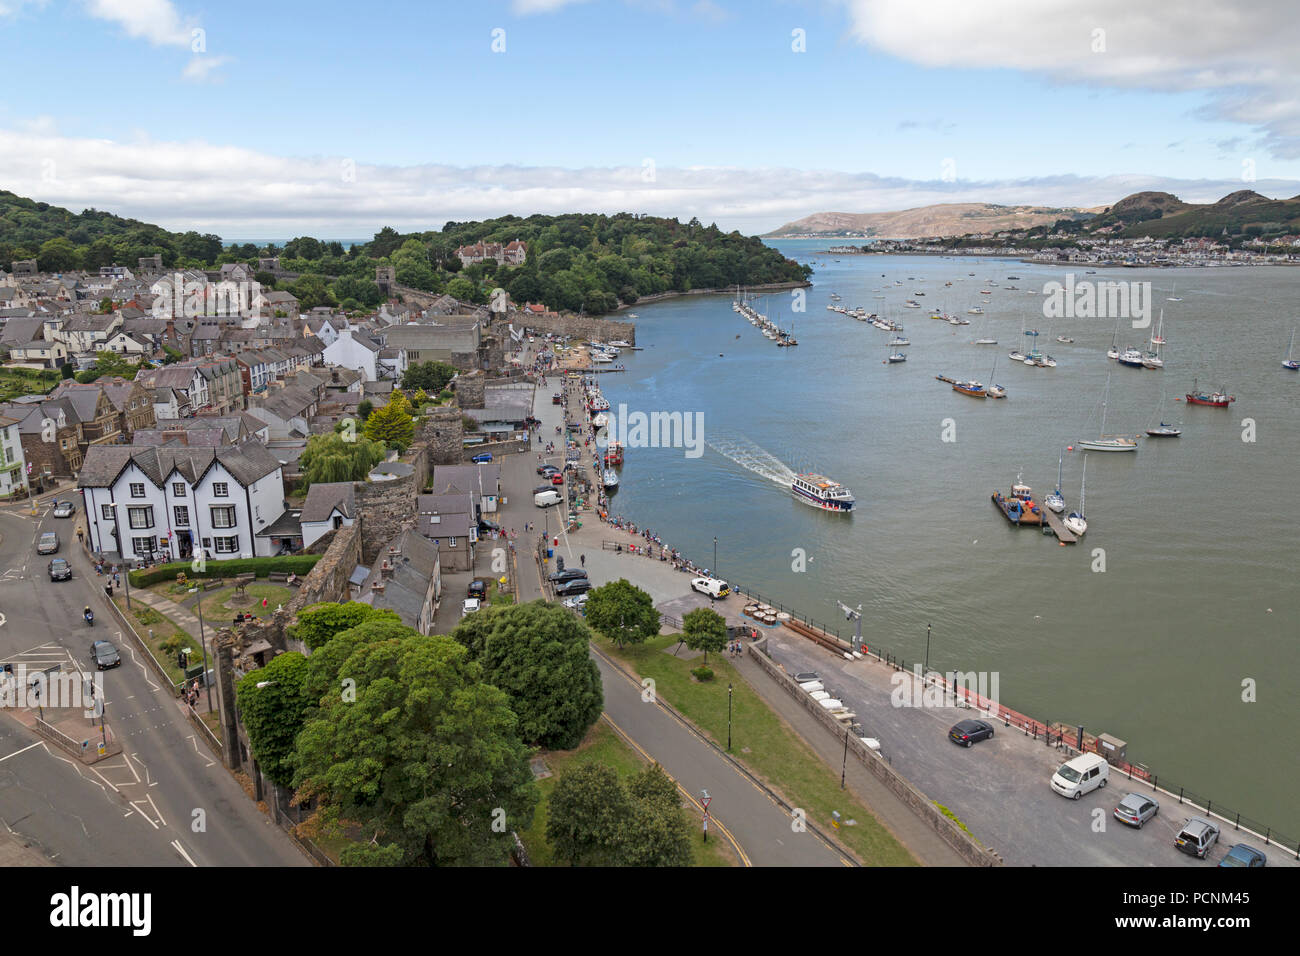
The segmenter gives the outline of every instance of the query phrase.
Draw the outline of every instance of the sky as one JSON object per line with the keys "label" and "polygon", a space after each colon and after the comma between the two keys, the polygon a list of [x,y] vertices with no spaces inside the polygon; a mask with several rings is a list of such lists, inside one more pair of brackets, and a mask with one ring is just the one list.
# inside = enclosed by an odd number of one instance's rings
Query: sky
{"label": "sky", "polygon": [[385,225],[408,231],[507,214],[625,211],[699,219],[753,234],[818,211],[875,212],[949,201],[1099,207],[1142,189],[1162,189],[1201,203],[1247,187],[1274,198],[1300,195],[1300,16],[1283,0],[1182,0],[1176,5],[1100,0],[505,0],[356,3],[220,0],[0,0],[0,29],[11,92],[0,105],[0,188],[79,211],[87,206],[231,239],[366,238]]}

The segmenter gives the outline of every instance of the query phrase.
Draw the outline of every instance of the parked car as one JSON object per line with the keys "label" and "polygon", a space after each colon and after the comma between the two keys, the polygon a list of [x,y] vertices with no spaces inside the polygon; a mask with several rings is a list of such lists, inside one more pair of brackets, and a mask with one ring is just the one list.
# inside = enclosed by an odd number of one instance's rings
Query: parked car
{"label": "parked car", "polygon": [[951,740],[968,748],[978,741],[992,738],[994,734],[994,727],[987,721],[976,719],[966,719],[959,722],[951,727],[948,735]]}
{"label": "parked car", "polygon": [[478,522],[478,530],[480,534],[491,532],[499,532],[501,529],[500,525],[490,520],[480,518]]}
{"label": "parked car", "polygon": [[69,501],[55,501],[52,513],[55,518],[68,518],[73,516],[76,510],[75,505]]}
{"label": "parked car", "polygon": [[1219,834],[1218,825],[1197,816],[1188,819],[1175,838],[1175,846],[1182,852],[1205,859],[1211,848],[1217,841]]}
{"label": "parked car", "polygon": [[486,598],[487,589],[485,581],[476,579],[469,584],[467,592],[468,597],[482,600]]}
{"label": "parked car", "polygon": [[1265,854],[1245,844],[1240,843],[1231,847],[1225,856],[1219,863],[1219,867],[1262,867],[1266,866],[1267,859]]}
{"label": "parked car", "polygon": [[1130,792],[1121,799],[1113,812],[1114,817],[1124,823],[1141,829],[1145,822],[1155,817],[1159,810],[1159,803],[1153,798],[1140,794]]}
{"label": "parked car", "polygon": [[51,560],[48,565],[48,572],[51,581],[57,581],[70,580],[72,577],[72,571],[70,563],[65,559],[56,557]]}
{"label": "parked car", "polygon": [[563,601],[563,606],[576,610],[580,610],[584,608],[588,598],[588,593],[584,592],[569,598]]}
{"label": "parked car", "polygon": [[1098,754],[1086,753],[1075,757],[1063,764],[1053,775],[1050,780],[1050,787],[1060,795],[1077,800],[1087,793],[1106,786],[1108,779],[1109,763]]}
{"label": "parked car", "polygon": [[565,479],[562,473],[557,472],[551,475],[551,481],[553,485],[563,485]]}
{"label": "parked car", "polygon": [[479,610],[481,606],[480,600],[476,598],[468,598],[463,601],[462,608],[462,616],[466,616]]}
{"label": "parked car", "polygon": [[491,463],[493,460],[493,455],[490,453],[483,453],[472,457],[471,461],[474,463]]}
{"label": "parked car", "polygon": [[99,640],[91,643],[90,656],[95,662],[98,670],[105,670],[120,666],[121,660],[118,650],[110,641]]}
{"label": "parked car", "polygon": [[581,568],[567,568],[567,569],[555,571],[548,575],[548,579],[554,583],[562,583],[568,581],[587,578],[587,573]]}
{"label": "parked car", "polygon": [[41,534],[38,540],[37,549],[37,554],[50,554],[57,553],[60,546],[60,542],[58,536],[55,532],[49,531]]}
{"label": "parked car", "polygon": [[534,494],[549,493],[553,493],[553,487],[550,483],[544,485],[536,486],[533,492]]}
{"label": "parked car", "polygon": [[591,590],[592,586],[589,580],[584,577],[573,579],[557,584],[555,589],[557,597],[566,597],[579,595]]}
{"label": "parked car", "polygon": [[552,397],[552,405],[559,405],[563,404],[563,397],[561,393],[555,393]]}
{"label": "parked car", "polygon": [[557,466],[549,463],[540,465],[536,470],[538,475],[550,475],[559,472],[561,469]]}

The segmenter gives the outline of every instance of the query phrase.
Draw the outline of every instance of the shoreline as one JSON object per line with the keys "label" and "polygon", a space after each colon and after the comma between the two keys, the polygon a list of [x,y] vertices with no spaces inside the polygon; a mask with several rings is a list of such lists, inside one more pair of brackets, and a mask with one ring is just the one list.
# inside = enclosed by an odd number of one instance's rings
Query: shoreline
{"label": "shoreline", "polygon": [[[637,302],[630,304],[620,304],[619,309],[609,315],[615,316],[626,310],[631,310],[645,304],[652,304],[678,297],[720,294],[734,295],[734,287],[721,288],[693,289],[679,292],[675,291],[653,294],[638,298]],[[741,287],[746,291],[777,291],[789,289],[813,287],[812,280],[802,280]]]}

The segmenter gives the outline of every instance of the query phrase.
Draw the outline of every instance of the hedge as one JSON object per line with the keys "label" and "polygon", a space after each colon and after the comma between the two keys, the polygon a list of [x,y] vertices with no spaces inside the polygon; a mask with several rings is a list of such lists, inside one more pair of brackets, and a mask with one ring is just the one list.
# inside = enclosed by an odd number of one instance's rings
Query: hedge
{"label": "hedge", "polygon": [[189,578],[229,578],[241,574],[253,573],[264,578],[272,572],[291,572],[303,576],[310,572],[323,555],[289,555],[283,556],[215,561],[207,561],[204,571],[196,571],[190,561],[173,562],[146,569],[129,571],[130,584],[137,587],[146,587],[165,581],[175,581],[177,575],[183,573]]}

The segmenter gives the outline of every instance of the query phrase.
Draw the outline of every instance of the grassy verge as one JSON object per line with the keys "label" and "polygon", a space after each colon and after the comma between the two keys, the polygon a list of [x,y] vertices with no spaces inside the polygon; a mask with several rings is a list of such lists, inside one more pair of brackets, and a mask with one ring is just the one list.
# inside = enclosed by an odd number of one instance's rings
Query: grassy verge
{"label": "grassy verge", "polygon": [[791,803],[806,810],[809,820],[829,831],[833,809],[843,818],[856,820],[855,826],[841,826],[835,836],[870,866],[917,865],[916,861],[863,804],[839,788],[839,777],[774,713],[734,668],[726,655],[710,654],[708,664],[716,678],[703,684],[692,679],[689,671],[703,660],[687,661],[662,651],[678,642],[678,634],[662,635],[640,646],[619,648],[600,638],[600,646],[642,677],[654,678],[657,694],[725,748],[728,737],[728,684],[733,687],[731,725],[732,755]]}
{"label": "grassy verge", "polygon": [[[578,748],[570,751],[546,753],[544,757],[552,775],[538,782],[542,795],[531,827],[519,834],[534,866],[556,866],[552,852],[545,838],[549,798],[561,774],[568,769],[590,763],[602,763],[615,769],[621,778],[627,778],[643,769],[645,762],[606,722],[598,721]],[[722,839],[715,839],[707,843],[691,841],[695,851],[694,867],[734,866],[738,864],[733,851]]]}
{"label": "grassy verge", "polygon": [[115,596],[113,600],[126,617],[133,623],[136,632],[162,666],[174,685],[184,679],[184,672],[178,665],[178,649],[184,647],[190,648],[189,660],[193,663],[202,663],[203,652],[198,640],[161,613],[139,601],[133,602],[131,611],[126,611],[124,597]]}
{"label": "grassy verge", "polygon": [[515,603],[515,596],[511,593],[504,593],[500,591],[497,579],[493,578],[488,578],[487,603],[494,605],[511,605]]}

